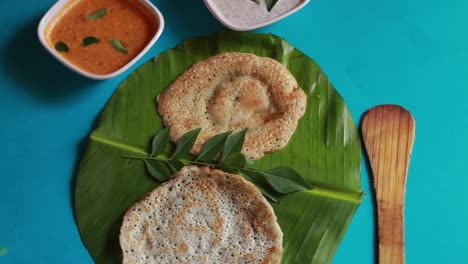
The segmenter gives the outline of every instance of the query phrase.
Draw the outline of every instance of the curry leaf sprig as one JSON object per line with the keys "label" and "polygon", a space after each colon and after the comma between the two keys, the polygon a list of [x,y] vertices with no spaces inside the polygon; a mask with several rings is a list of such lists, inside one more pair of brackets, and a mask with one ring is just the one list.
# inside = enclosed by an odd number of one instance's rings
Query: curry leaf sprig
{"label": "curry leaf sprig", "polygon": [[276,167],[265,172],[259,171],[249,168],[254,162],[242,153],[241,153],[247,130],[245,129],[239,132],[233,134],[231,131],[222,133],[214,136],[205,142],[201,151],[197,157],[190,154],[191,149],[192,149],[201,130],[200,128],[191,131],[183,135],[180,139],[171,155],[164,154],[169,144],[170,127],[166,127],[158,132],[153,138],[151,146],[151,151],[148,157],[127,156],[124,158],[139,159],[144,161],[147,171],[156,179],[162,182],[167,180],[173,174],[180,170],[183,166],[191,164],[202,166],[209,166],[231,173],[239,174],[257,186],[264,196],[274,202],[278,202],[277,194],[286,194],[306,190],[312,188],[311,184],[306,181],[301,175],[291,168],[287,167]]}
{"label": "curry leaf sprig", "polygon": [[[274,6],[279,0],[264,0],[266,7],[267,11],[270,12]],[[260,5],[262,0],[250,0],[252,1],[259,5]]]}

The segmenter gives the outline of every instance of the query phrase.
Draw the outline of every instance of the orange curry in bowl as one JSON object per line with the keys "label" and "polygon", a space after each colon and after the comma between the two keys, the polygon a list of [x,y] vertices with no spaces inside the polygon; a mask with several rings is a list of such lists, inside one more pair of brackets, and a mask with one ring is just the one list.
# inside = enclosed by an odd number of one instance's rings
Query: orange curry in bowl
{"label": "orange curry in bowl", "polygon": [[137,0],[75,0],[66,4],[53,20],[47,25],[45,33],[49,45],[68,61],[72,64],[85,71],[94,74],[108,74],[116,71],[128,63],[142,51],[155,35],[158,25],[156,19],[148,9]]}

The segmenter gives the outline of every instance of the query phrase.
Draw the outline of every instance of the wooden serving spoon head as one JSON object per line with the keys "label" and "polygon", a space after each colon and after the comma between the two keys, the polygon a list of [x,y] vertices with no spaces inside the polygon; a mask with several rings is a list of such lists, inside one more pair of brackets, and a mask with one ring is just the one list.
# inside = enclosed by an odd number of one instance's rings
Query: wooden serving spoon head
{"label": "wooden serving spoon head", "polygon": [[413,118],[409,111],[399,106],[393,105],[380,105],[369,110],[363,118],[362,125],[362,133],[365,146],[372,170],[373,180],[377,203],[378,219],[379,254],[379,264],[401,264],[405,263],[404,240],[404,207],[406,180],[415,134],[415,123]]}

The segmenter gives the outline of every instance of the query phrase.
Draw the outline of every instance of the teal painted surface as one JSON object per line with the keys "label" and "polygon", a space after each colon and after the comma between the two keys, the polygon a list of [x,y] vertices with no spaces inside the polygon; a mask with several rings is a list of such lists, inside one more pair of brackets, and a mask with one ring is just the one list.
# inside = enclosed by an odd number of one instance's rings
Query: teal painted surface
{"label": "teal painted surface", "polygon": [[[407,263],[468,263],[467,247],[468,195],[465,190],[468,180],[466,169],[468,142],[468,65],[468,2],[463,0],[406,0],[383,1],[361,0],[353,1],[313,0],[303,10],[284,20],[257,31],[273,33],[280,36],[317,61],[346,101],[357,122],[365,110],[377,104],[388,103],[400,104],[412,112],[416,121],[416,138],[407,184],[406,231]],[[2,143],[0,158],[0,246],[8,249],[8,254],[0,257],[0,263],[93,263],[82,244],[75,224],[71,205],[73,176],[95,118],[119,84],[131,71],[154,56],[188,38],[213,33],[223,28],[210,14],[200,0],[169,0],[153,1],[166,17],[166,28],[160,40],[135,67],[121,76],[107,81],[91,81],[72,73],[53,59],[40,45],[36,36],[36,24],[54,1],[1,1],[0,32],[0,136]],[[363,167],[363,188],[366,194],[332,263],[375,263],[374,228],[374,212],[367,169]]]}

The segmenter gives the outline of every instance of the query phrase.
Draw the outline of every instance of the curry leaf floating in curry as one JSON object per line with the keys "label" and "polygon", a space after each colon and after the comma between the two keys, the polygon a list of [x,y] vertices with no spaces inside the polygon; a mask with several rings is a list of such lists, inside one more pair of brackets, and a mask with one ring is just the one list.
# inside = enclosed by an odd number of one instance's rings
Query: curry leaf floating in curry
{"label": "curry leaf floating in curry", "polygon": [[68,52],[69,50],[69,48],[67,44],[63,42],[57,42],[55,45],[55,49],[59,52]]}
{"label": "curry leaf floating in curry", "polygon": [[108,8],[106,7],[107,8],[102,8],[97,10],[86,16],[85,15],[85,19],[90,20],[97,19],[105,16],[108,12]]}
{"label": "curry leaf floating in curry", "polygon": [[127,48],[118,40],[116,39],[111,39],[110,41],[114,49],[115,50],[121,53],[127,54],[128,52]]}
{"label": "curry leaf floating in curry", "polygon": [[100,39],[93,36],[87,36],[89,37],[84,38],[82,42],[82,46],[86,46],[99,43],[100,41]]}

